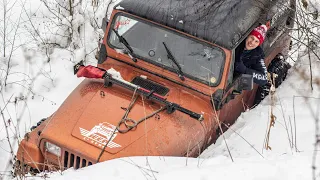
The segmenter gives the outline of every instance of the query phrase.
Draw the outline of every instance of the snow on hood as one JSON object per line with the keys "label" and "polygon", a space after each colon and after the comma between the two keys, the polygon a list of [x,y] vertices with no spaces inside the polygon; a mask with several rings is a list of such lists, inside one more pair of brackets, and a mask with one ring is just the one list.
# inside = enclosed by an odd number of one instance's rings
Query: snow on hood
{"label": "snow on hood", "polygon": [[116,77],[116,78],[124,80],[123,79],[120,73],[121,72],[119,72],[112,68],[111,68],[107,70],[108,73],[112,75],[112,77]]}
{"label": "snow on hood", "polygon": [[120,10],[124,10],[124,8],[119,5],[114,9]]}

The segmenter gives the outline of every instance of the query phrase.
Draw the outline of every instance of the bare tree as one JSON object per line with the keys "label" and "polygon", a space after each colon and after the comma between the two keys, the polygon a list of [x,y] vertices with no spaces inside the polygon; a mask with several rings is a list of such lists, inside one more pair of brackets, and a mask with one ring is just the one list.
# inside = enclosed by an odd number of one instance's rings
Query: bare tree
{"label": "bare tree", "polygon": [[14,12],[13,13],[13,8],[18,4],[17,0],[14,1],[2,0],[1,5],[2,9],[2,16],[0,28],[0,34],[2,42],[1,41],[2,48],[2,52],[0,51],[1,53],[3,64],[5,64],[5,68],[1,68],[1,71],[5,72],[5,76],[0,78],[4,80],[1,80],[1,86],[0,88],[3,89],[3,86],[7,86],[8,77],[10,74],[11,67],[13,66],[12,61],[14,51],[19,47],[16,44],[16,40],[20,26],[21,17],[22,13],[20,13],[18,19],[14,20],[10,18]]}
{"label": "bare tree", "polygon": [[[315,86],[320,87],[320,82],[318,77],[314,77],[313,66],[313,62],[320,61],[320,54],[318,53],[320,48],[319,44],[320,42],[320,32],[319,9],[317,9],[314,3],[317,3],[317,1],[301,0],[297,2],[296,10],[295,25],[293,31],[297,35],[292,37],[294,46],[296,49],[291,50],[292,54],[294,53],[298,53],[298,63],[300,63],[300,57],[307,57],[309,61],[309,72],[302,71],[295,68],[295,69],[301,77],[303,79],[310,82],[310,89],[312,92]],[[320,179],[320,172],[317,166],[318,158],[317,158],[320,145],[320,128],[319,113],[319,109],[315,112],[312,111],[315,122],[315,137],[312,165],[312,176],[313,180]],[[295,141],[295,148],[297,148],[297,145]]]}
{"label": "bare tree", "polygon": [[48,27],[48,30],[53,27],[57,30],[53,31],[52,30],[52,34],[60,38],[65,39],[66,42],[62,42],[54,41],[48,43],[53,43],[59,45],[64,48],[70,46],[75,49],[79,47],[78,43],[81,27],[84,23],[81,17],[83,15],[83,11],[81,10],[82,0],[42,0],[43,3],[51,14],[45,15],[51,22],[53,26]]}

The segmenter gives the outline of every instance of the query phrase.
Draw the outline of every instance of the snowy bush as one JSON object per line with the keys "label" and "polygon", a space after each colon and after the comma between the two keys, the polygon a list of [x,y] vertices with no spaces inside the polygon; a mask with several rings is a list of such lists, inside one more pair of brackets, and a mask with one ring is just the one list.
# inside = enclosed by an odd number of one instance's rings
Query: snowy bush
{"label": "snowy bush", "polygon": [[[36,18],[34,31],[38,32],[38,38],[39,46],[43,48],[51,49],[55,47],[61,48],[65,48],[72,52],[74,57],[72,61],[89,60],[93,61],[97,49],[99,39],[103,38],[103,31],[100,29],[102,20],[106,15],[107,8],[117,1],[106,0],[108,1],[94,0],[41,0],[44,7],[42,9],[41,13],[36,13]],[[83,56],[75,55],[75,50],[79,50],[83,51]]]}

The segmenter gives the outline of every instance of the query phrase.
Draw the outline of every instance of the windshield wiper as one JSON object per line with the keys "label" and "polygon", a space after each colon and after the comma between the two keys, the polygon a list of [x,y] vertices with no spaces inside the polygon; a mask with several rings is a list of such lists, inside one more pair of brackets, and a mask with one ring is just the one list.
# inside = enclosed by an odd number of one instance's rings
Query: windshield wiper
{"label": "windshield wiper", "polygon": [[167,54],[167,58],[171,60],[172,60],[173,63],[177,66],[178,70],[176,68],[177,72],[177,73],[180,79],[184,81],[185,80],[183,72],[180,65],[178,63],[175,58],[171,52],[168,48],[165,42],[163,42],[163,44],[166,50]]}
{"label": "windshield wiper", "polygon": [[125,47],[126,47],[128,51],[126,52],[129,56],[134,62],[137,62],[137,60],[135,56],[132,48],[124,37],[119,35],[117,29],[116,31],[113,27],[112,29],[118,38],[120,43],[121,42]]}

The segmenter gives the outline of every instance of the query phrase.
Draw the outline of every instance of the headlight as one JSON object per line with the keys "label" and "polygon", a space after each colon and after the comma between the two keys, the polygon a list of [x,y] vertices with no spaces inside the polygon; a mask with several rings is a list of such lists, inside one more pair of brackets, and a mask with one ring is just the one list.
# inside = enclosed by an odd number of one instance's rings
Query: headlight
{"label": "headlight", "polygon": [[61,155],[61,148],[56,145],[49,142],[45,142],[45,147],[46,151],[47,151],[55,155],[60,157]]}

